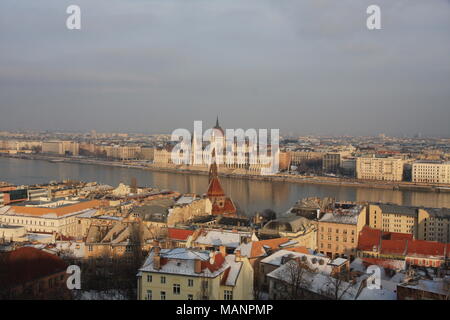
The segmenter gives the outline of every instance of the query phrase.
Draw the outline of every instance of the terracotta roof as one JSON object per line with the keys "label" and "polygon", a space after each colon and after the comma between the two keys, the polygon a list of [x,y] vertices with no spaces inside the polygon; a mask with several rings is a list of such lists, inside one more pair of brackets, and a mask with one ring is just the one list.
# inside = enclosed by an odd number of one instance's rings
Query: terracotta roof
{"label": "terracotta roof", "polygon": [[223,276],[221,280],[220,285],[223,285],[221,286],[225,285],[228,278],[228,276],[230,272],[231,268],[229,266],[224,272]]}
{"label": "terracotta roof", "polygon": [[216,253],[215,255],[214,262],[212,265],[209,260],[205,261],[201,261],[201,268],[202,270],[206,268],[208,268],[210,272],[213,272],[219,270],[222,266],[225,261],[225,257],[220,253]]}
{"label": "terracotta roof", "polygon": [[4,276],[6,270],[6,277],[0,277],[0,286],[12,286],[21,284],[41,278],[49,275],[58,273],[66,270],[68,265],[67,263],[57,256],[32,247],[23,247],[13,251],[5,253],[0,253],[0,257],[3,261],[1,268],[5,266],[5,270],[1,272]]}
{"label": "terracotta roof", "polygon": [[307,247],[301,246],[302,247],[298,247],[286,248],[282,250],[297,252],[298,253],[308,254],[311,254]]}
{"label": "terracotta roof", "polygon": [[408,240],[383,240],[381,246],[381,250],[379,251],[383,254],[406,255],[406,252],[408,242]]}
{"label": "terracotta roof", "polygon": [[450,244],[421,240],[414,240],[412,234],[393,233],[385,232],[368,227],[364,227],[359,235],[358,244],[358,250],[365,251],[372,251],[375,245],[377,251],[379,250],[381,254],[407,256],[450,256]]}
{"label": "terracotta roof", "polygon": [[194,231],[192,230],[181,229],[173,228],[168,228],[168,236],[170,239],[177,240],[187,240],[188,237],[194,233]]}
{"label": "terracotta roof", "polygon": [[220,196],[224,196],[225,194],[222,188],[219,180],[217,177],[213,177],[211,180],[207,193],[207,194],[209,197]]}
{"label": "terracotta roof", "polygon": [[251,253],[249,258],[252,258],[261,256],[265,254],[264,246],[265,247],[269,247],[273,250],[279,249],[280,244],[287,243],[289,240],[289,238],[274,238],[276,239],[271,239],[252,242],[252,246]]}
{"label": "terracotta roof", "polygon": [[218,206],[217,204],[213,204],[212,209],[212,214],[215,215],[220,215],[225,214],[223,215],[229,214],[234,215],[236,212],[236,208],[233,202],[228,198],[226,198],[224,202],[224,206],[222,207]]}
{"label": "terracotta roof", "polygon": [[63,216],[69,214],[79,212],[88,209],[101,206],[102,201],[98,200],[91,200],[89,201],[85,201],[70,205],[63,206],[56,208],[29,207],[23,206],[11,206],[9,210],[13,210],[15,214],[23,215],[27,215],[40,216],[50,214],[54,214],[59,217],[59,216]]}
{"label": "terracotta roof", "polygon": [[358,250],[365,251],[372,251],[374,246],[379,246],[382,232],[381,230],[373,229],[369,227],[365,227],[360,231],[358,241]]}
{"label": "terracotta roof", "polygon": [[[447,244],[443,243],[429,241],[421,240],[416,240],[409,242],[408,249],[408,256],[440,256],[444,257],[446,254],[446,248]],[[448,251],[446,255],[450,255]]]}

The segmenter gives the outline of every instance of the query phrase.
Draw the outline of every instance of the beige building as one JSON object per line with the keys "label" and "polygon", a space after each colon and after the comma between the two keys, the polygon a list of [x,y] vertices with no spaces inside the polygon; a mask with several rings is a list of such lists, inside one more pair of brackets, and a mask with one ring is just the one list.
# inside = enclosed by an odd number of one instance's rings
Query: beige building
{"label": "beige building", "polygon": [[154,160],[154,156],[155,148],[151,147],[143,147],[145,146],[141,147],[141,158],[145,160],[150,160],[150,161]]}
{"label": "beige building", "polygon": [[302,151],[293,151],[289,152],[291,160],[291,164],[297,166],[307,161],[312,160],[318,160],[322,159],[324,154],[322,152]]}
{"label": "beige building", "polygon": [[335,204],[335,207],[332,212],[325,213],[318,221],[318,250],[322,253],[330,257],[341,256],[345,256],[349,257],[356,256],[356,250],[358,242],[358,237],[359,233],[366,224],[366,207],[361,205]]}
{"label": "beige building", "polygon": [[107,146],[106,148],[105,146],[106,156],[107,158],[124,160],[137,159],[140,157],[141,147],[137,146]]}
{"label": "beige building", "polygon": [[368,225],[372,228],[382,230],[388,232],[405,233],[412,234],[415,239],[421,240],[436,241],[446,243],[450,242],[450,209],[442,208],[422,208],[396,205],[392,204],[370,204],[368,207]]}
{"label": "beige building", "polygon": [[27,232],[42,233],[54,233],[66,236],[76,236],[77,230],[77,218],[79,215],[86,214],[90,211],[96,211],[96,208],[100,207],[102,202],[98,200],[84,201],[72,201],[62,200],[41,205],[33,206],[5,206],[0,209],[0,223],[5,225],[22,226],[26,228]]}
{"label": "beige building", "polygon": [[78,142],[68,141],[44,141],[46,142],[42,142],[42,153],[64,155],[68,154],[76,156],[79,155],[79,144]]}
{"label": "beige building", "polygon": [[423,161],[419,161],[412,164],[412,182],[427,183],[450,184],[450,162],[439,162]]}
{"label": "beige building", "polygon": [[356,158],[356,175],[357,179],[372,180],[397,181],[403,181],[403,160],[394,158],[377,158],[373,157],[371,158]]}
{"label": "beige building", "polygon": [[155,246],[151,251],[144,264],[139,270],[138,277],[138,300],[253,300],[253,269],[248,259],[237,254],[233,255],[226,255],[225,250],[215,251],[194,250],[182,248],[168,249],[161,249]]}

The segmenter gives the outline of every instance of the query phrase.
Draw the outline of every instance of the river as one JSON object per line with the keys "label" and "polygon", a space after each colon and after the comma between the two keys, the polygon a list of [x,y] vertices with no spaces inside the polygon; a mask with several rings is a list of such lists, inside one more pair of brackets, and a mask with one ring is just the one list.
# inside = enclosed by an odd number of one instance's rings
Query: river
{"label": "river", "polygon": [[[303,184],[286,182],[257,181],[253,180],[230,178],[221,178],[222,185],[226,194],[232,198],[240,211],[248,215],[252,215],[257,211],[271,209],[279,213],[286,212],[299,198],[312,197],[333,197],[339,200],[392,202],[398,204],[418,206],[441,207],[450,207],[450,193],[441,193],[361,188],[362,187],[345,187],[330,185]],[[184,193],[191,193],[204,194],[207,189],[207,176],[158,172],[139,169],[113,167],[89,164],[53,163],[43,160],[30,160],[7,158],[0,157],[0,181],[6,181],[16,185],[46,183],[53,180],[58,181],[69,179],[81,181],[95,181],[113,186],[117,185],[121,182],[129,184],[132,177],[136,177],[139,185],[174,190]]]}

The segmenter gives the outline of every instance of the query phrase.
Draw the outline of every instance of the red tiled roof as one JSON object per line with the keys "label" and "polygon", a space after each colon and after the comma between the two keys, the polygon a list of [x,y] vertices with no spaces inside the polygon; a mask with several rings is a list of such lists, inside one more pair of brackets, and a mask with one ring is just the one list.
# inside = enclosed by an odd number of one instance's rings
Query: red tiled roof
{"label": "red tiled roof", "polygon": [[0,287],[5,286],[12,286],[22,284],[31,281],[53,274],[59,273],[67,269],[68,264],[59,257],[57,256],[32,247],[23,247],[13,251],[5,253],[0,253],[0,258],[3,262],[0,269],[6,268],[2,273],[6,271],[6,277],[0,277]]}
{"label": "red tiled roof", "polygon": [[360,231],[358,241],[358,250],[365,251],[372,251],[374,246],[378,246],[380,242],[380,238],[382,233],[380,230],[369,228],[371,227],[365,227]]}
{"label": "red tiled roof", "polygon": [[383,240],[381,246],[381,253],[384,254],[404,255],[406,252],[408,240]]}
{"label": "red tiled roof", "polygon": [[235,214],[236,212],[236,208],[231,199],[227,198],[226,198],[224,202],[224,206],[222,207],[218,206],[217,204],[213,204],[212,209],[212,214],[215,215],[220,215]]}
{"label": "red tiled roof", "polygon": [[[450,244],[446,244],[437,242],[421,240],[414,240],[412,234],[394,233],[384,232],[368,227],[364,227],[359,235],[358,244],[358,250],[365,251],[372,251],[375,245],[378,249],[381,241],[381,248],[380,253],[388,255],[390,254],[394,255],[427,256],[450,256]],[[382,239],[380,242],[380,236]]]}
{"label": "red tiled roof", "polygon": [[102,205],[102,201],[98,200],[92,200],[88,201],[85,201],[70,205],[60,207],[56,208],[28,207],[22,206],[11,206],[10,210],[13,210],[16,214],[23,215],[27,215],[40,216],[53,213],[57,216],[65,216],[63,215],[79,212],[88,209],[99,207]]}
{"label": "red tiled roof", "polygon": [[283,249],[284,250],[296,252],[306,254],[310,254],[309,249],[308,251],[307,247],[302,246],[300,247],[295,247]]}
{"label": "red tiled roof", "polygon": [[184,240],[182,241],[188,240],[186,239],[194,233],[194,231],[192,230],[181,229],[175,228],[168,228],[168,238],[172,239],[173,240]]}
{"label": "red tiled roof", "polygon": [[201,262],[201,266],[202,270],[206,268],[208,268],[210,272],[212,272],[216,271],[221,268],[221,267],[225,260],[225,257],[220,253],[216,253],[215,255],[214,262],[212,265],[209,260]]}
{"label": "red tiled roof", "polygon": [[221,286],[225,285],[230,271],[231,269],[229,266],[224,272],[224,274],[221,280],[220,285],[223,285]]}
{"label": "red tiled roof", "polygon": [[424,255],[425,256],[440,256],[444,257],[445,255],[446,244],[442,243],[429,241],[419,240],[416,240],[409,242],[408,249],[408,255],[420,256]]}
{"label": "red tiled roof", "polygon": [[271,239],[256,241],[252,242],[252,247],[251,251],[250,256],[249,258],[253,258],[261,256],[265,253],[263,247],[267,246],[271,248],[272,250],[279,249],[280,245],[289,241],[289,238],[273,238],[275,239]]}
{"label": "red tiled roof", "polygon": [[387,232],[383,232],[383,240],[413,240],[413,236],[412,234],[400,233]]}
{"label": "red tiled roof", "polygon": [[225,194],[217,177],[215,177],[211,179],[207,193],[208,197],[211,197],[224,196]]}

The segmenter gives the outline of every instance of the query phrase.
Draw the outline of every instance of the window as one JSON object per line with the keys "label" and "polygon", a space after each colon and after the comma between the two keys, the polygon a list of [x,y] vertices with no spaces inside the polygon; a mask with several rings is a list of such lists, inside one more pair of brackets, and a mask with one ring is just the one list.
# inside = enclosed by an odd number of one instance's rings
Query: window
{"label": "window", "polygon": [[161,290],[160,295],[161,300],[166,300],[166,292],[162,291]]}
{"label": "window", "polygon": [[192,294],[188,294],[187,296],[187,300],[193,300],[193,295]]}
{"label": "window", "polygon": [[188,279],[188,287],[193,287],[194,284],[194,280],[192,279]]}
{"label": "window", "polygon": [[180,285],[181,284],[173,284],[173,294],[178,295],[180,294],[180,288],[181,290]]}
{"label": "window", "polygon": [[147,282],[152,282],[152,275],[147,275]]}
{"label": "window", "polygon": [[147,290],[146,299],[147,300],[152,300],[152,290]]}
{"label": "window", "polygon": [[224,300],[233,300],[233,295],[232,291],[228,290],[224,290]]}
{"label": "window", "polygon": [[165,276],[161,276],[160,282],[162,283],[160,284],[165,284],[166,282],[166,277]]}
{"label": "window", "polygon": [[88,249],[91,253],[93,250],[93,246],[88,246]]}

